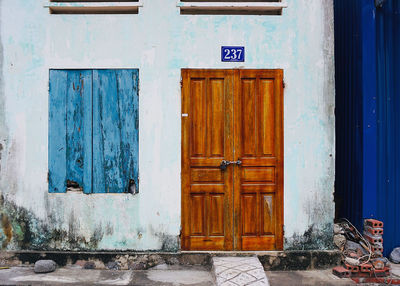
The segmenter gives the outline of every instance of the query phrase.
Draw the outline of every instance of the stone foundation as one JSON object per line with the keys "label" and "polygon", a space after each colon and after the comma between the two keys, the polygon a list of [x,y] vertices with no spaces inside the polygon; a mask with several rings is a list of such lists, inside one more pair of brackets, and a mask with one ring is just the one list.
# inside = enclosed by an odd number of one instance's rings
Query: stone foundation
{"label": "stone foundation", "polygon": [[46,252],[36,251],[0,252],[0,266],[9,266],[32,265],[38,260],[43,259],[50,259],[55,261],[59,266],[72,265],[77,265],[82,267],[91,266],[90,268],[105,269],[111,267],[123,270],[145,270],[160,264],[177,265],[201,265],[211,267],[211,258],[215,256],[252,256],[257,255],[265,270],[269,271],[290,270],[300,270],[323,269],[332,267],[340,264],[341,259],[339,251],[281,251],[259,252],[178,252],[174,253],[156,252],[62,252],[52,251]]}

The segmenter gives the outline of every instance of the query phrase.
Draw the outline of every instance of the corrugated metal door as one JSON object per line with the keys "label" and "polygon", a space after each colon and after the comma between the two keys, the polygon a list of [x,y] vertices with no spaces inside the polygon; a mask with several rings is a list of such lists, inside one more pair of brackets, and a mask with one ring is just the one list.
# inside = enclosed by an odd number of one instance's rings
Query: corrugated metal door
{"label": "corrugated metal door", "polygon": [[383,7],[377,9],[376,17],[377,33],[377,79],[378,85],[377,94],[378,118],[377,123],[378,137],[378,183],[377,206],[377,217],[384,221],[384,245],[385,253],[388,254],[395,247],[400,247],[400,74],[399,70],[400,64],[400,21],[399,16],[400,0],[387,0]]}
{"label": "corrugated metal door", "polygon": [[400,99],[400,21],[399,16],[400,0],[385,0],[382,7],[375,7],[375,0],[335,0],[335,52],[336,74],[336,177],[335,191],[336,216],[349,218],[361,230],[363,218],[375,218],[384,221],[384,247],[386,256],[394,247],[400,246]]}

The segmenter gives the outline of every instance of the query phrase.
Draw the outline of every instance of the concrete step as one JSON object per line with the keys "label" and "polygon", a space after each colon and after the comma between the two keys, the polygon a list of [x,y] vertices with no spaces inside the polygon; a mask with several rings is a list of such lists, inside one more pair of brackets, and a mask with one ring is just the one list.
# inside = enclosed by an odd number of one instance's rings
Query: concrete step
{"label": "concrete step", "polygon": [[265,286],[265,285],[269,286],[269,283],[265,273],[264,269],[259,260],[256,256],[251,257],[212,257],[212,273],[215,278],[216,284],[218,286],[238,286],[247,285],[256,286],[261,285]]}

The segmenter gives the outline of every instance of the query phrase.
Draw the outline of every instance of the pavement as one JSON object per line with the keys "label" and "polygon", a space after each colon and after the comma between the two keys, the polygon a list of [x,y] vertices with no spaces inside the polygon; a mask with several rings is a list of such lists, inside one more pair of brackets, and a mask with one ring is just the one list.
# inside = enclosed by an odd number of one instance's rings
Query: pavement
{"label": "pavement", "polygon": [[284,286],[288,285],[311,286],[332,286],[336,285],[340,286],[357,285],[355,282],[348,278],[339,278],[332,274],[331,268],[326,270],[299,271],[280,271],[266,272],[269,282],[271,286]]}
{"label": "pavement", "polygon": [[214,285],[214,280],[209,269],[202,267],[193,266],[189,267],[171,267],[162,265],[154,269],[141,271],[121,270],[98,270],[94,269],[88,270],[75,267],[68,267],[58,268],[55,272],[44,274],[35,274],[32,267],[13,267],[9,269],[0,270],[0,285],[52,285],[56,286],[61,285],[151,285],[164,285],[168,286],[183,285],[203,286]]}
{"label": "pavement", "polygon": [[[35,274],[32,267],[13,267],[9,269],[0,270],[0,285],[86,285],[155,285],[176,286],[180,285],[203,286],[214,285],[214,279],[210,270],[204,267],[195,266],[185,267],[176,267],[164,266],[159,268],[142,271],[106,270],[89,270],[72,267],[68,267],[58,268],[55,272],[44,274]],[[324,270],[320,271],[296,271],[266,272],[270,286],[301,285],[356,285],[349,279],[341,279],[337,278],[331,274],[331,270]]]}
{"label": "pavement", "polygon": [[[15,267],[0,270],[0,285],[90,285],[155,285],[176,286],[183,285],[202,286],[215,285],[213,274],[211,269],[203,266],[179,266],[162,264],[147,270],[96,270],[98,269],[88,270],[73,266],[57,268],[55,272],[44,274],[35,274],[32,267],[28,266],[20,267]],[[349,279],[341,279],[333,275],[331,269],[324,270],[300,271],[265,271],[270,286],[287,286],[297,285],[302,286],[315,285],[328,286],[335,285],[344,286],[357,284]],[[400,265],[392,265],[392,272],[395,274],[400,274]]]}

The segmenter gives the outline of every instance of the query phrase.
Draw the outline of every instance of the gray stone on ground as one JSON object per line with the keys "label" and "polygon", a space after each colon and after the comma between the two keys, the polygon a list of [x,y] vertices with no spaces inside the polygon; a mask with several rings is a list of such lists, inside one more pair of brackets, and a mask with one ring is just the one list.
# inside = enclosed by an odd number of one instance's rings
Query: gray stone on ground
{"label": "gray stone on ground", "polygon": [[392,251],[390,255],[390,259],[392,262],[397,264],[400,263],[400,247],[398,247],[396,248]]}
{"label": "gray stone on ground", "polygon": [[115,261],[110,261],[112,262],[108,262],[106,266],[108,269],[113,270],[120,270],[120,268],[119,263]]}
{"label": "gray stone on ground", "polygon": [[129,270],[144,270],[146,269],[146,265],[145,262],[134,261],[134,262],[129,263]]}
{"label": "gray stone on ground", "polygon": [[217,286],[243,285],[247,285],[256,286],[260,285],[270,286],[263,267],[257,257],[213,257],[212,260],[213,267],[212,268],[213,274],[215,278]]}
{"label": "gray stone on ground", "polygon": [[334,234],[344,234],[344,231],[342,226],[338,224],[334,224]]}
{"label": "gray stone on ground", "polygon": [[37,260],[34,266],[34,272],[37,273],[47,273],[55,271],[57,264],[52,260]]}
{"label": "gray stone on ground", "polygon": [[335,236],[334,234],[334,244],[341,250],[343,249],[346,244],[346,237],[344,235],[340,234],[336,234]]}
{"label": "gray stone on ground", "polygon": [[86,269],[95,269],[96,267],[96,266],[95,262],[91,261],[89,261],[85,263],[83,268]]}

